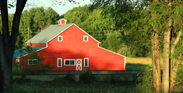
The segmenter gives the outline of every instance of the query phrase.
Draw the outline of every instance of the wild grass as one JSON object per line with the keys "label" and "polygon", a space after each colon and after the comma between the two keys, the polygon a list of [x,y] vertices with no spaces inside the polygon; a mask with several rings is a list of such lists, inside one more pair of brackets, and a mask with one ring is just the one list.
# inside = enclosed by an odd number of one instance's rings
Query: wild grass
{"label": "wild grass", "polygon": [[126,63],[126,69],[124,70],[142,70],[142,68],[147,67],[149,67],[151,70],[152,66],[153,65],[148,64],[144,64],[134,63]]}
{"label": "wild grass", "polygon": [[134,91],[134,85],[127,84],[123,83],[118,84],[114,83],[110,83],[100,82],[95,82],[95,81],[89,84],[78,82],[67,82],[49,81],[38,81],[27,79],[15,79],[17,80],[13,80],[13,90],[10,92],[5,92],[6,93],[11,93],[11,92],[16,93],[133,93]]}

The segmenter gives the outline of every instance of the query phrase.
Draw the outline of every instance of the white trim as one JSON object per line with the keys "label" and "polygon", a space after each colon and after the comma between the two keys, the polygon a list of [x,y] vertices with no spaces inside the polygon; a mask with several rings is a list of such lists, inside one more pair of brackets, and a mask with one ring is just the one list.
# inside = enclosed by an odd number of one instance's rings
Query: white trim
{"label": "white trim", "polygon": [[[75,59],[64,59],[64,66],[75,66]],[[74,60],[74,65],[66,65],[65,62],[67,60]],[[70,64],[70,63],[69,62],[69,64]]]}
{"label": "white trim", "polygon": [[[84,67],[89,67],[89,58],[84,58]],[[85,66],[85,59],[87,59],[87,62],[88,66]]]}
{"label": "white trim", "polygon": [[[63,36],[61,36],[56,37],[58,38],[58,41],[63,41]],[[61,37],[61,40],[59,40],[60,37]]]}
{"label": "white trim", "polygon": [[119,54],[114,52],[101,47],[98,45],[98,47],[109,52],[111,52],[117,55],[127,58],[126,56]]}
{"label": "white trim", "polygon": [[82,29],[73,23],[73,25],[74,25],[80,29],[82,31],[92,38],[99,43],[101,43],[93,37]]}
{"label": "white trim", "polygon": [[18,58],[16,58],[16,62],[20,62],[20,59]]}
{"label": "white trim", "polygon": [[[38,65],[38,60],[36,59],[28,59],[28,65],[34,65]],[[34,63],[30,64],[29,64],[29,60],[36,60],[37,62],[37,64],[32,64]]]}
{"label": "white trim", "polygon": [[[88,41],[88,37],[89,36],[84,36],[83,37],[83,41],[86,42]],[[87,38],[87,40],[85,40],[85,37]]]}
{"label": "white trim", "polygon": [[[69,26],[63,30],[58,33],[58,34],[54,36],[49,40],[45,43],[48,43],[49,42],[56,37],[65,31],[73,25],[74,24],[70,24],[70,26]],[[68,23],[67,25],[69,25]]]}
{"label": "white trim", "polygon": [[[57,59],[57,67],[62,67],[62,58],[58,58]],[[59,60],[61,59],[61,66],[59,66]]]}
{"label": "white trim", "polygon": [[126,58],[124,58],[124,71],[126,68]]}

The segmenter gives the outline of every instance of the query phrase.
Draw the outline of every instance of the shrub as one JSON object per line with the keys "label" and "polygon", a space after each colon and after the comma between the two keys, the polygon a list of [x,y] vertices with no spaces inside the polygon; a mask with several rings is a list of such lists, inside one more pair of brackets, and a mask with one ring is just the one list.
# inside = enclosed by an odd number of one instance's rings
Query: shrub
{"label": "shrub", "polygon": [[79,73],[79,81],[85,83],[92,83],[95,79],[94,75],[93,75],[91,70],[87,69],[86,70]]}
{"label": "shrub", "polygon": [[70,74],[70,70],[66,75],[67,76],[63,77],[63,81],[66,82],[73,82],[74,80]]}
{"label": "shrub", "polygon": [[137,83],[136,88],[136,92],[139,93],[152,93],[153,92],[152,89],[153,91],[152,84],[152,69],[151,71],[149,67],[144,67],[146,68],[143,68],[141,73],[138,74]]}

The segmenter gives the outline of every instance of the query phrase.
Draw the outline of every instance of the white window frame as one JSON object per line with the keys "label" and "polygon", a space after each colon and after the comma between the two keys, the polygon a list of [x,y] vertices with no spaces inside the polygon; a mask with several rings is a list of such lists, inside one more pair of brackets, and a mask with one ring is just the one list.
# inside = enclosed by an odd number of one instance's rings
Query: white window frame
{"label": "white window frame", "polygon": [[[83,36],[83,41],[88,41],[88,36]],[[87,40],[85,40],[85,37],[87,37]]]}
{"label": "white window frame", "polygon": [[16,62],[20,62],[20,59],[18,58],[17,57]]}
{"label": "white window frame", "polygon": [[[64,59],[64,67],[65,66],[75,66],[75,59]],[[66,64],[66,60],[74,60],[74,65],[70,65],[70,62],[69,65],[66,65],[65,62]]]}
{"label": "white window frame", "polygon": [[[84,58],[84,67],[88,67],[89,67],[89,63],[89,58]],[[87,59],[88,60],[87,63],[88,65],[86,66],[85,65],[85,59]]]}
{"label": "white window frame", "polygon": [[[36,59],[28,59],[28,65],[38,65],[38,60]],[[37,62],[37,64],[29,64],[29,60],[36,60]]]}
{"label": "white window frame", "polygon": [[[63,40],[63,36],[59,36],[58,37],[58,41],[63,41]],[[62,38],[62,40],[59,40],[60,37]]]}
{"label": "white window frame", "polygon": [[[62,67],[62,58],[57,58],[57,67]],[[61,60],[61,66],[59,66],[59,60]]]}

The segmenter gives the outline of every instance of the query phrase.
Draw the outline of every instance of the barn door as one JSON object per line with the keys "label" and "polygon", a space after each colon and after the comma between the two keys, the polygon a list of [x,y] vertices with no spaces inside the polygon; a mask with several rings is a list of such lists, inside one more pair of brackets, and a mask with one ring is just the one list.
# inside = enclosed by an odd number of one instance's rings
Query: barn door
{"label": "barn door", "polygon": [[76,71],[82,71],[82,59],[76,59]]}

